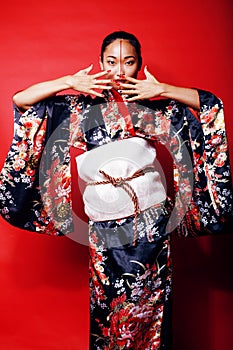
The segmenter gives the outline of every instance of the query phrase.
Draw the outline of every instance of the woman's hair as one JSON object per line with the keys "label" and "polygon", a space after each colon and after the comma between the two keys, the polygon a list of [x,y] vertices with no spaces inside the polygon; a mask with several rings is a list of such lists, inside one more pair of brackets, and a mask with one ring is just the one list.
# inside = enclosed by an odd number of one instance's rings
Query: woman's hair
{"label": "woman's hair", "polygon": [[113,42],[118,39],[123,39],[129,41],[130,44],[134,47],[138,57],[138,68],[140,71],[142,63],[141,49],[141,45],[138,39],[133,34],[123,31],[116,31],[111,33],[105,37],[102,43],[101,50],[101,60],[103,63],[103,55],[106,48],[109,45]]}

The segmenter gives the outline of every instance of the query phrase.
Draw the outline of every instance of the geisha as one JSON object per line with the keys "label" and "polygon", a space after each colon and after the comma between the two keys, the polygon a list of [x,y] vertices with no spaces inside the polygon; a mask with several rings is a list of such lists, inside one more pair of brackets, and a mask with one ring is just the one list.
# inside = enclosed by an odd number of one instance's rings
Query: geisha
{"label": "geisha", "polygon": [[[92,65],[76,73],[33,85],[14,95],[15,113],[15,136],[0,177],[1,203],[1,215],[12,224],[27,230],[56,235],[62,235],[72,233],[72,203],[70,161],[70,147],[76,147],[84,152],[76,158],[80,178],[85,182],[83,197],[85,211],[89,219],[90,279],[90,310],[91,314],[90,349],[138,349],[153,350],[170,348],[171,330],[171,278],[170,241],[172,231],[187,237],[224,232],[232,219],[232,190],[222,101],[208,91],[175,86],[160,82],[144,67],[145,80],[137,79],[137,75],[142,66],[141,48],[138,39],[130,33],[119,31],[110,34],[103,40],[100,57],[100,72],[91,75]],[[168,197],[166,182],[163,178],[163,171],[156,161],[159,143],[165,146],[173,159],[174,179],[174,198]],[[73,88],[74,94],[59,94]]]}

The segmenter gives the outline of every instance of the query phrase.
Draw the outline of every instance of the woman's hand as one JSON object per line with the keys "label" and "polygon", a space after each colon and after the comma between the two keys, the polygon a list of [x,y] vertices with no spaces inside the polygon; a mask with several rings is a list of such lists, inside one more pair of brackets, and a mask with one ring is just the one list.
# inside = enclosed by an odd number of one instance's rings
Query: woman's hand
{"label": "woman's hand", "polygon": [[69,76],[67,80],[67,83],[69,87],[77,91],[84,93],[90,94],[101,97],[104,95],[94,90],[99,89],[104,90],[108,90],[112,88],[110,85],[106,85],[104,84],[109,84],[111,83],[111,79],[98,79],[110,72],[106,70],[99,72],[95,74],[89,74],[93,67],[93,63],[90,66],[84,69],[79,71],[73,75]]}
{"label": "woman's hand", "polygon": [[126,99],[130,102],[141,99],[148,99],[156,97],[161,95],[164,91],[164,89],[163,84],[160,84],[158,80],[148,71],[147,66],[146,68],[145,66],[144,71],[146,78],[145,80],[140,80],[126,76],[125,79],[129,82],[127,83],[120,83],[119,87],[124,89],[121,92],[127,95],[134,95],[134,96]]}
{"label": "woman's hand", "polygon": [[119,83],[119,88],[121,87],[123,88],[122,93],[128,95],[134,95],[126,99],[130,102],[137,100],[142,99],[147,99],[154,98],[160,96],[164,98],[168,98],[173,99],[188,106],[197,110],[199,110],[200,106],[199,95],[197,90],[192,88],[180,87],[164,83],[160,83],[147,69],[147,67],[145,67],[144,71],[146,78],[145,80],[140,80],[126,76],[125,78],[129,83]]}
{"label": "woman's hand", "polygon": [[94,65],[91,65],[85,69],[81,70],[73,75],[67,75],[56,79],[43,82],[35,84],[23,90],[18,92],[13,96],[13,100],[20,110],[24,111],[34,104],[42,100],[68,89],[73,89],[80,92],[102,97],[103,95],[95,90],[97,89],[106,90],[113,88],[109,85],[104,84],[111,84],[111,79],[97,79],[109,73],[107,70],[91,75],[89,73],[92,69]]}

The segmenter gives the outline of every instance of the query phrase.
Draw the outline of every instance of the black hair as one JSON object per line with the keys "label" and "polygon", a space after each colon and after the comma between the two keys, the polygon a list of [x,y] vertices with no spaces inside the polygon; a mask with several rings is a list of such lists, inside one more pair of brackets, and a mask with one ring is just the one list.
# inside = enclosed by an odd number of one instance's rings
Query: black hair
{"label": "black hair", "polygon": [[103,63],[103,55],[106,48],[109,45],[113,42],[118,39],[123,39],[129,41],[130,44],[134,47],[138,57],[138,67],[140,71],[142,65],[141,46],[141,45],[139,41],[136,36],[130,33],[123,31],[116,31],[111,33],[105,37],[102,43],[101,50],[101,60]]}

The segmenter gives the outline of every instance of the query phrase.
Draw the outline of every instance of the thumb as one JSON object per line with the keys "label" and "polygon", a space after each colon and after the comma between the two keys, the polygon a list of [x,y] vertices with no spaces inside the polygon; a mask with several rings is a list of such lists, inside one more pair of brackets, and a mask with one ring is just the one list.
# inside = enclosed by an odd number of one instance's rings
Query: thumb
{"label": "thumb", "polygon": [[80,70],[73,75],[77,76],[80,75],[87,74],[92,70],[93,66],[93,64],[89,65],[87,68]]}
{"label": "thumb", "polygon": [[147,80],[152,80],[156,82],[156,83],[160,83],[159,82],[148,70],[147,66],[145,66],[144,71],[145,77],[146,75]]}
{"label": "thumb", "polygon": [[90,64],[88,67],[83,70],[87,75],[93,68],[93,64]]}

